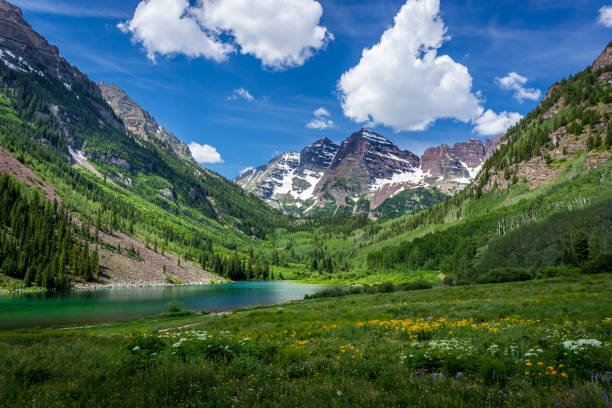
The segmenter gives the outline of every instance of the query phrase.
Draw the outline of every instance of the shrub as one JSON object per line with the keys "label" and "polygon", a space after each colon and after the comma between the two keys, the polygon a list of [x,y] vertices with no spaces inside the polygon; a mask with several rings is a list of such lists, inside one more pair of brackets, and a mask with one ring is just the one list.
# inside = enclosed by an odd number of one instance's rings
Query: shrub
{"label": "shrub", "polygon": [[369,285],[364,287],[364,293],[370,294],[374,294],[378,292],[377,286]]}
{"label": "shrub", "polygon": [[393,283],[391,282],[386,282],[379,284],[377,287],[377,292],[380,293],[391,293],[395,291],[395,287]]}
{"label": "shrub", "polygon": [[445,286],[455,286],[456,283],[454,278],[451,276],[445,276],[442,283],[444,287]]}
{"label": "shrub", "polygon": [[419,290],[430,289],[434,286],[431,282],[424,280],[420,280],[413,282],[405,283],[398,285],[398,290],[405,291],[410,291]]}
{"label": "shrub", "polygon": [[22,364],[16,369],[15,376],[18,382],[26,384],[30,384],[41,383],[50,378],[51,374],[49,369],[43,366],[38,363]]}
{"label": "shrub", "polygon": [[523,281],[530,280],[534,278],[534,274],[531,270],[527,268],[513,267],[504,267],[500,268],[491,269],[489,272],[477,279],[476,283],[499,283],[508,282]]}
{"label": "shrub", "polygon": [[602,254],[594,259],[586,263],[582,269],[582,272],[586,274],[608,273],[612,272],[612,254]]}
{"label": "shrub", "polygon": [[341,287],[332,287],[316,293],[310,295],[306,294],[304,298],[305,300],[310,299],[327,298],[338,297],[347,295],[349,291],[345,288]]}
{"label": "shrub", "polygon": [[176,301],[169,302],[166,306],[166,310],[170,313],[177,313],[183,311],[181,303],[175,300]]}
{"label": "shrub", "polygon": [[544,279],[548,278],[561,277],[573,276],[578,275],[579,269],[568,266],[563,264],[563,265],[543,267],[538,269],[536,275],[536,279]]}

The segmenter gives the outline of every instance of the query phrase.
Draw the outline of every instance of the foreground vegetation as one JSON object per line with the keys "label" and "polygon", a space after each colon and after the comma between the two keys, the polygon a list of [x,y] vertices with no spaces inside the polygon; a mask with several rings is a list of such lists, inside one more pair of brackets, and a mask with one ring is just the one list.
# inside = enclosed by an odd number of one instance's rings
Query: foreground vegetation
{"label": "foreground vegetation", "polygon": [[387,293],[347,295],[339,298],[317,299],[276,306],[238,310],[226,315],[198,316],[175,311],[159,317],[85,329],[61,330],[25,330],[0,333],[0,400],[7,407],[123,406],[127,407],[170,406],[212,406],[217,407],[262,406],[401,406],[608,407],[612,358],[611,275],[591,275],[556,280],[462,287],[448,287]]}

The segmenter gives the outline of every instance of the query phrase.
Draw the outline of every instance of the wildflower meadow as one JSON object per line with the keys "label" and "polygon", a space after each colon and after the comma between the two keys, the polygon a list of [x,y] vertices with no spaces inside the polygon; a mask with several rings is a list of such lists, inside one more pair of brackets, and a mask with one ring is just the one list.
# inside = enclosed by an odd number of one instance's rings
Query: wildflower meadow
{"label": "wildflower meadow", "polygon": [[351,294],[330,298],[304,300],[276,306],[247,308],[220,315],[172,314],[88,328],[25,330],[0,333],[0,399],[2,407],[100,407],[109,406],[142,407],[241,407],[258,406],[281,407],[375,407],[379,406],[484,407],[610,407],[612,373],[612,278],[611,274],[552,280],[368,294]]}

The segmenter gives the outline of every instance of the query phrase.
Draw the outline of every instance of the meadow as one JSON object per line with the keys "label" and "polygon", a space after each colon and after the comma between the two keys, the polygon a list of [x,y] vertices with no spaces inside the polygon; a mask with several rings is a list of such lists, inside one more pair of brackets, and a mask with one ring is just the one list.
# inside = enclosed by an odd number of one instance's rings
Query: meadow
{"label": "meadow", "polygon": [[4,407],[193,407],[197,406],[228,407],[267,406],[271,407],[372,406],[501,407],[610,407],[612,359],[612,275],[606,274],[512,283],[466,286],[352,295],[300,301],[274,306],[239,309],[219,316],[176,310],[159,316],[87,328],[20,330],[0,333],[0,404]]}

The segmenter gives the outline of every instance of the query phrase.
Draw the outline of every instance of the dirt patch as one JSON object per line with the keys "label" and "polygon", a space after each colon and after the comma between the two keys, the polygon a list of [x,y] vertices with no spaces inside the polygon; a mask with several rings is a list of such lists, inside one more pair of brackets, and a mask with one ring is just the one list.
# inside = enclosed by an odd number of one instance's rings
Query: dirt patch
{"label": "dirt patch", "polygon": [[40,190],[45,194],[49,201],[58,200],[56,201],[61,204],[61,200],[55,192],[54,188],[39,177],[29,168],[18,160],[2,147],[0,147],[0,173],[6,173],[18,180],[33,188]]}
{"label": "dirt patch", "polygon": [[[179,261],[177,255],[169,253],[163,254],[147,248],[145,243],[119,232],[109,233],[100,231],[99,236],[101,242],[111,245],[116,250],[106,250],[102,244],[99,251],[101,271],[102,277],[96,282],[77,282],[74,287],[78,289],[102,287],[147,286],[170,286],[166,279],[170,277],[188,284],[204,284],[220,282],[222,279],[218,276],[202,269],[200,265],[183,260]],[[0,173],[7,173],[16,179],[33,188],[41,190],[50,201],[63,202],[56,193],[53,187],[40,178],[29,168],[19,161],[7,151],[0,147]],[[127,251],[133,248],[139,255],[139,259],[133,259],[127,256]],[[81,222],[73,215],[72,220],[77,227],[81,227]],[[94,250],[95,244],[90,244],[90,249]],[[121,246],[121,253],[117,250]],[[92,227],[91,234],[95,233]]]}

